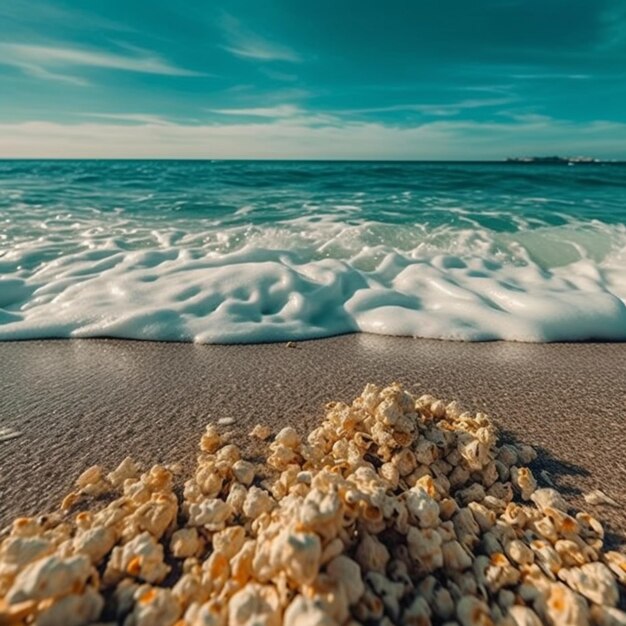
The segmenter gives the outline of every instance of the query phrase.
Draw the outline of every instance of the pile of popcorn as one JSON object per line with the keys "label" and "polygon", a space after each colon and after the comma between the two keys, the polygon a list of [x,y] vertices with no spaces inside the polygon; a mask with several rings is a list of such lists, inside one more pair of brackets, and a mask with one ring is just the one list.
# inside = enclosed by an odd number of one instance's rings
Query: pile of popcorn
{"label": "pile of popcorn", "polygon": [[57,512],[39,518],[17,518],[0,546],[0,623],[74,626],[97,623],[130,626],[356,626],[363,624],[422,626],[441,623],[447,626],[626,625],[626,614],[618,609],[620,586],[626,584],[626,557],[618,552],[603,552],[603,527],[591,514],[573,512],[555,488],[539,488],[528,465],[536,456],[530,446],[498,445],[495,430],[485,414],[470,414],[429,395],[414,397],[397,384],[382,389],[370,384],[352,404],[330,403],[324,422],[303,440],[292,427],[283,428],[271,441],[268,427],[256,426],[251,435],[266,452],[263,464],[244,460],[239,449],[209,425],[201,439],[197,467],[181,493],[174,489],[174,469],[156,465],[145,473],[129,458],[107,475],[99,465],[85,470]]}

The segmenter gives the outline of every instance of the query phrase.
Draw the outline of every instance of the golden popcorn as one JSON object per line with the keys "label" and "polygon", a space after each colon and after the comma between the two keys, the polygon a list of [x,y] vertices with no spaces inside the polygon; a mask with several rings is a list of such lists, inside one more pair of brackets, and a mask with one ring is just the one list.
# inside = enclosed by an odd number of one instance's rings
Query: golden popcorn
{"label": "golden popcorn", "polygon": [[322,547],[320,539],[314,532],[295,532],[287,528],[277,536],[273,544],[270,556],[270,563],[274,571],[283,571],[296,585],[301,586],[311,584],[318,573]]}
{"label": "golden popcorn", "polygon": [[102,611],[104,604],[104,600],[100,594],[92,587],[87,587],[83,593],[71,593],[62,597],[48,606],[43,607],[37,617],[37,626],[57,626],[62,623],[65,626],[77,625],[94,622],[97,619]]}
{"label": "golden popcorn", "polygon": [[418,487],[414,487],[407,492],[406,503],[408,511],[421,528],[428,528],[438,526],[440,522],[439,515],[440,510],[437,502],[422,489]]}
{"label": "golden popcorn", "polygon": [[[430,395],[414,397],[397,384],[382,388],[370,384],[353,403],[329,403],[324,421],[304,437],[291,426],[281,429],[270,444],[262,462],[247,460],[214,423],[202,434],[196,468],[189,477],[177,478],[170,467],[156,465],[145,473],[128,457],[107,475],[97,464],[83,472],[59,511],[44,518],[17,518],[0,544],[0,624],[90,624],[108,620],[128,626],[357,626],[364,624],[422,626],[439,623],[457,626],[626,625],[626,615],[617,608],[620,584],[626,583],[626,557],[617,552],[603,552],[604,530],[598,519],[584,512],[574,513],[556,488],[538,488],[529,464],[537,455],[529,445],[498,445],[495,429],[484,414],[473,415]],[[270,438],[270,429],[257,424],[250,435],[263,441]]]}
{"label": "golden popcorn", "polygon": [[465,596],[461,598],[457,606],[457,617],[462,626],[493,626],[494,623],[490,614],[489,608],[484,602],[473,596]]}
{"label": "golden popcorn", "polygon": [[255,469],[253,464],[243,460],[237,460],[232,467],[232,471],[233,475],[237,481],[247,486],[249,486],[253,482],[255,475]]}
{"label": "golden popcorn", "polygon": [[62,502],[60,507],[62,511],[69,510],[80,498],[80,494],[72,492],[65,496]]}
{"label": "golden popcorn", "polygon": [[444,568],[450,572],[461,571],[470,567],[472,563],[472,560],[469,552],[456,540],[452,540],[444,543],[441,548]]}
{"label": "golden popcorn", "polygon": [[334,626],[338,623],[325,611],[322,602],[306,598],[299,594],[286,609],[284,615],[284,620],[276,623],[282,623],[286,626]]}
{"label": "golden popcorn", "polygon": [[270,450],[275,446],[281,445],[290,448],[294,449],[298,448],[300,441],[300,437],[296,430],[292,427],[289,426],[282,429],[275,437],[273,444],[270,445]]}
{"label": "golden popcorn", "polygon": [[277,590],[271,585],[263,585],[256,583],[251,583],[233,595],[228,605],[228,624],[232,626],[279,626],[281,622],[281,608]]}
{"label": "golden popcorn", "polygon": [[416,563],[419,569],[426,573],[431,573],[438,569],[443,567],[442,539],[440,534],[432,529],[428,529],[420,530],[411,526],[407,535],[407,542],[409,554]]}
{"label": "golden popcorn", "polygon": [[256,519],[264,513],[271,511],[275,504],[274,500],[268,492],[260,488],[253,486],[248,491],[245,497],[242,508],[243,512],[246,517]]}
{"label": "golden popcorn", "polygon": [[556,509],[567,513],[568,505],[555,488],[541,488],[534,491],[530,497],[530,498],[540,510],[545,511],[546,508]]}
{"label": "golden popcorn", "polygon": [[596,605],[591,607],[590,613],[594,624],[598,626],[626,626],[626,613],[615,608]]}
{"label": "golden popcorn", "polygon": [[255,437],[263,441],[269,438],[271,434],[271,430],[267,425],[256,424],[253,429],[249,434],[250,437]]}
{"label": "golden popcorn", "polygon": [[561,624],[569,626],[582,626],[589,623],[589,608],[583,597],[578,595],[562,583],[554,583],[549,586],[548,592],[540,595],[535,602],[536,610],[543,621],[549,624]]}
{"label": "golden popcorn", "polygon": [[506,616],[502,623],[502,626],[543,626],[541,621],[537,615],[528,607],[516,605],[508,608]]}
{"label": "golden popcorn", "polygon": [[116,532],[111,528],[103,526],[97,526],[94,528],[89,528],[78,532],[75,536],[72,542],[72,553],[87,555],[93,565],[98,565],[111,550],[115,545],[117,538]]}
{"label": "golden popcorn", "polygon": [[228,559],[235,557],[242,547],[246,538],[246,532],[244,526],[232,526],[214,534],[212,538],[213,550],[222,554]]}
{"label": "golden popcorn", "polygon": [[360,566],[353,560],[345,555],[341,555],[329,562],[326,567],[327,574],[335,581],[343,585],[349,604],[352,605],[357,602],[365,591],[365,587],[362,578]]}
{"label": "golden popcorn", "polygon": [[357,547],[355,554],[355,559],[364,572],[373,571],[384,573],[390,557],[389,551],[385,545],[379,541],[377,537],[373,536],[368,533],[364,533],[364,535]]}
{"label": "golden popcorn", "polygon": [[140,471],[140,467],[135,463],[131,457],[126,457],[115,470],[107,474],[106,478],[111,485],[116,488],[122,486],[125,480],[138,478]]}
{"label": "golden popcorn", "polygon": [[505,543],[504,548],[505,553],[515,564],[522,565],[531,564],[534,560],[534,554],[532,549],[524,542],[518,539],[514,539]]}
{"label": "golden popcorn", "polygon": [[4,579],[9,580],[18,573],[27,565],[51,553],[54,549],[54,545],[48,540],[44,538],[35,536],[10,536],[4,541],[0,547],[0,580]]}
{"label": "golden popcorn", "polygon": [[105,583],[115,583],[127,575],[151,583],[160,582],[166,576],[170,569],[163,561],[164,552],[162,545],[157,543],[155,539],[147,532],[143,532],[124,545],[113,548],[103,578]]}
{"label": "golden popcorn", "polygon": [[604,564],[597,562],[593,563],[587,563],[579,567],[575,567],[568,570],[562,570],[563,574],[562,579],[570,588],[579,593],[595,604],[613,607],[618,603],[619,591],[616,582],[609,569]]}
{"label": "golden popcorn", "polygon": [[530,469],[526,467],[519,468],[514,465],[511,469],[511,480],[514,486],[518,488],[521,494],[522,500],[529,500],[538,486]]}
{"label": "golden popcorn", "polygon": [[172,525],[176,517],[178,509],[178,503],[176,498],[173,494],[157,493],[152,495],[151,499],[140,506],[128,521],[131,524],[140,532],[145,530],[149,532],[159,540],[168,528]]}
{"label": "golden popcorn", "polygon": [[55,554],[35,561],[26,566],[17,576],[7,594],[6,599],[10,605],[28,600],[40,600],[62,596],[74,590],[79,590],[85,585],[87,580],[92,574],[92,570],[89,560],[84,556],[77,556],[66,559],[61,558]]}
{"label": "golden popcorn", "polygon": [[83,489],[91,485],[94,485],[98,483],[102,480],[103,476],[101,466],[95,465],[83,471],[83,473],[79,476],[75,482],[76,486],[80,489]]}
{"label": "golden popcorn", "polygon": [[191,504],[189,508],[189,524],[192,526],[202,526],[212,531],[221,530],[225,527],[227,520],[232,516],[232,508],[229,504],[218,498],[212,498],[200,502]]}
{"label": "golden popcorn", "polygon": [[203,543],[196,528],[183,528],[176,531],[173,534],[170,541],[170,549],[174,557],[179,558],[185,558],[193,556],[201,550]]}
{"label": "golden popcorn", "polygon": [[180,614],[181,608],[171,590],[153,587],[149,585],[143,585],[138,587],[133,596],[134,601],[132,611],[124,622],[124,626],[156,626],[157,624],[161,626],[174,626]]}
{"label": "golden popcorn", "polygon": [[609,551],[602,556],[605,563],[609,568],[617,579],[622,585],[626,585],[626,555],[613,551]]}

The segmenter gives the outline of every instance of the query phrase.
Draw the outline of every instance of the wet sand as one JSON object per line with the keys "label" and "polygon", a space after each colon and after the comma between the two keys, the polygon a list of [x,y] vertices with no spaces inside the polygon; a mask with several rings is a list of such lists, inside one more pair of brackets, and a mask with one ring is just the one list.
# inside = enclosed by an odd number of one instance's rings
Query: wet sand
{"label": "wet sand", "polygon": [[[323,413],[323,405],[330,400],[351,401],[368,381],[383,384],[398,380],[414,390],[460,401],[468,410],[488,412],[495,420],[504,436],[537,446],[541,457],[533,466],[536,476],[544,468],[573,504],[591,511],[607,525],[610,546],[618,545],[626,533],[626,344],[562,344],[462,343],[362,335],[347,336],[299,343],[295,349],[282,344],[235,346],[208,346],[110,340],[79,340],[0,342],[0,427],[21,431],[21,437],[0,442],[0,528],[17,515],[40,513],[55,507],[85,467],[97,463],[112,467],[129,454],[146,463],[180,461],[194,463],[197,443],[207,421],[231,416],[234,441],[253,445],[245,436],[256,422],[268,423],[277,429],[290,423],[303,433],[316,425]],[[619,502],[619,507],[586,505],[581,494],[597,487]]]}

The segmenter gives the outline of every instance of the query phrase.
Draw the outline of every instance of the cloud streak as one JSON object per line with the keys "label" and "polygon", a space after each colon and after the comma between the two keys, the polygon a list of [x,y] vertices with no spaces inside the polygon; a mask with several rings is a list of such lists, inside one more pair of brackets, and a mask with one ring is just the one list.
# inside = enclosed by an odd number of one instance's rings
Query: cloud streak
{"label": "cloud streak", "polygon": [[161,116],[150,114],[126,113],[82,113],[81,115],[88,117],[133,123],[133,124],[156,125],[170,125],[172,122]]}
{"label": "cloud streak", "polygon": [[[47,80],[58,81],[79,86],[85,86],[89,85],[89,81],[80,77],[65,74],[58,72],[52,71],[36,64],[15,62],[14,64],[6,63],[16,67],[26,74],[35,78]],[[0,59],[0,64],[2,64],[4,60]]]}
{"label": "cloud streak", "polygon": [[221,47],[234,55],[248,60],[265,61],[281,61],[295,63],[302,61],[300,55],[290,48],[262,37],[244,26],[239,20],[228,14],[223,14],[220,23],[221,28],[228,43]]}
{"label": "cloud streak", "polygon": [[271,118],[281,118],[292,117],[303,113],[302,109],[294,105],[286,104],[269,107],[244,108],[222,109],[212,109],[210,112],[222,115],[235,116],[245,116]]}
{"label": "cloud streak", "polygon": [[46,79],[86,84],[84,80],[59,71],[82,67],[171,76],[201,76],[201,73],[176,66],[168,62],[157,55],[143,50],[131,55],[70,47],[27,44],[21,43],[1,43],[0,48],[0,64],[13,66],[31,75]]}
{"label": "cloud streak", "polygon": [[345,110],[343,113],[348,114],[394,113],[401,112],[414,112],[426,115],[437,116],[452,116],[466,110],[476,109],[501,106],[513,103],[516,99],[509,97],[504,98],[478,99],[467,99],[451,103],[433,104],[415,104],[413,103]]}
{"label": "cloud streak", "polygon": [[593,78],[588,74],[579,74],[557,73],[531,73],[529,74],[514,74],[510,75],[510,78],[522,80],[559,80],[563,79],[568,80],[587,80]]}

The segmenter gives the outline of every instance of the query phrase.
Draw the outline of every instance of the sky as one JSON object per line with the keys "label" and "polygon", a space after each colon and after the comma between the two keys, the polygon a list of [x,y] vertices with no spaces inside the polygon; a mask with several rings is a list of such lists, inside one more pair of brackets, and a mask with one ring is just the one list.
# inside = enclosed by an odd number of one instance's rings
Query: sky
{"label": "sky", "polygon": [[126,158],[475,159],[498,159],[519,155],[580,154],[609,159],[626,159],[626,0],[232,0],[4,0],[0,2],[0,157]]}

